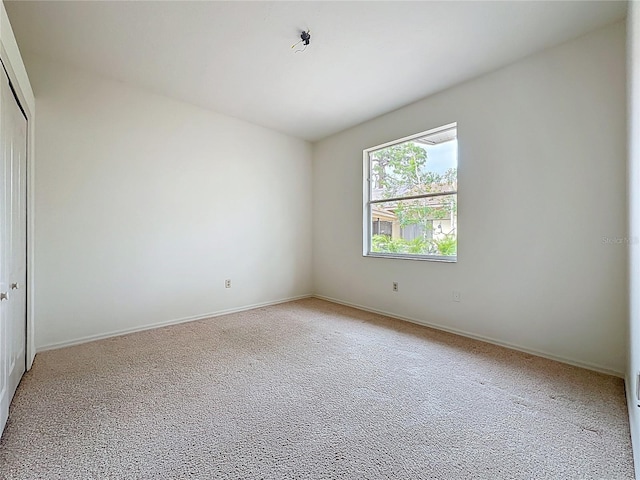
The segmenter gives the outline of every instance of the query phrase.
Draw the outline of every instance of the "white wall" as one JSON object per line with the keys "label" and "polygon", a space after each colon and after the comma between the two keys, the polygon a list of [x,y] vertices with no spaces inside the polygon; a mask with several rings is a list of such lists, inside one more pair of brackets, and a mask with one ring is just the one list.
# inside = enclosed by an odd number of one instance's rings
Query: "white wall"
{"label": "white wall", "polygon": [[640,5],[635,1],[630,1],[628,7],[627,30],[627,62],[628,124],[628,160],[629,214],[629,237],[634,241],[630,243],[629,254],[630,329],[629,340],[629,358],[626,381],[630,420],[630,424],[636,467],[636,476],[640,479],[640,399],[636,397],[637,381],[637,375],[640,369],[640,246],[638,242],[640,238],[640,52]]}
{"label": "white wall", "polygon": [[[626,206],[625,28],[621,22],[373,120],[319,142],[313,149],[314,289],[319,295],[485,338],[575,363],[621,374],[625,369],[627,324],[627,245],[603,242],[603,236],[623,243],[627,233]],[[452,122],[458,122],[459,160],[459,243],[457,264],[362,257],[362,149]],[[452,303],[452,290],[460,290],[462,302]],[[392,292],[392,281],[399,281],[399,293]]]}
{"label": "white wall", "polygon": [[[37,99],[39,128],[37,147],[39,154],[36,176],[36,267],[37,345],[40,349],[91,337],[181,319],[311,294],[311,147],[307,142],[28,55],[25,59]],[[232,279],[232,289],[224,289],[224,279]]]}

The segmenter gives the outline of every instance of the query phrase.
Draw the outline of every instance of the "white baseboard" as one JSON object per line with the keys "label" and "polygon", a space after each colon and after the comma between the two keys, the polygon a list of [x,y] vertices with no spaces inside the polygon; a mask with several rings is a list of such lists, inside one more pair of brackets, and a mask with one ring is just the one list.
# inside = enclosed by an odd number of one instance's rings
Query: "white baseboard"
{"label": "white baseboard", "polygon": [[279,304],[302,299],[313,297],[311,293],[272,301],[254,304],[193,316],[170,320],[154,323],[92,335],[77,338],[49,344],[38,346],[36,350],[38,353],[49,350],[57,349],[80,344],[112,337],[173,325],[210,318],[240,312],[257,308]]}
{"label": "white baseboard", "polygon": [[391,312],[384,311],[326,296],[317,294],[305,294],[286,298],[198,315],[149,324],[66,340],[61,342],[37,346],[37,352],[41,352],[131,333],[209,318],[230,314],[253,309],[312,297],[374,313],[436,329],[478,340],[568,364],[618,377],[625,379],[625,375],[621,372],[597,365],[551,354],[543,351],[531,349],[492,338],[414,318],[402,316]]}
{"label": "white baseboard", "polygon": [[462,330],[441,325],[418,319],[398,315],[394,313],[376,309],[330,297],[314,294],[313,297],[320,299],[374,313],[405,321],[473,339],[519,351],[537,356],[610,375],[625,379],[624,373],[597,365],[551,354],[543,351],[531,349],[526,347],[501,341],[493,338],[475,334]]}

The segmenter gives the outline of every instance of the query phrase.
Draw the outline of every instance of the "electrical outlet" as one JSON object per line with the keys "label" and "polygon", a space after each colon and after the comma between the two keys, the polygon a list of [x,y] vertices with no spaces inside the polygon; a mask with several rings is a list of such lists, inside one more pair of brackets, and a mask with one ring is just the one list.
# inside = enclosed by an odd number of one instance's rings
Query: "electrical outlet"
{"label": "electrical outlet", "polygon": [[393,286],[392,288],[394,292],[398,292],[398,282],[393,282]]}
{"label": "electrical outlet", "polygon": [[461,295],[459,291],[453,291],[452,298],[454,302],[460,302],[461,300]]}
{"label": "electrical outlet", "polygon": [[227,279],[226,281],[225,279],[225,288],[231,288],[231,279]]}

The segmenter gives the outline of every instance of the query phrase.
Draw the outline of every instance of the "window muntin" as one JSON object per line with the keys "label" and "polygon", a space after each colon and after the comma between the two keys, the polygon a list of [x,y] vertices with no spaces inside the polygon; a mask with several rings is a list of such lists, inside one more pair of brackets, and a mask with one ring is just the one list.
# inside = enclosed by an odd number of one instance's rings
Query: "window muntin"
{"label": "window muntin", "polygon": [[403,258],[457,261],[457,128],[455,123],[446,126],[373,148],[364,151],[365,171],[365,223],[364,254],[370,256],[387,256]]}

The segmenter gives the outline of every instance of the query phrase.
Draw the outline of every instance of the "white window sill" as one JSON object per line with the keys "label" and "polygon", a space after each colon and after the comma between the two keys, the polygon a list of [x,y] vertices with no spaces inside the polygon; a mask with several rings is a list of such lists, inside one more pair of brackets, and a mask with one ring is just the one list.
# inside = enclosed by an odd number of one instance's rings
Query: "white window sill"
{"label": "white window sill", "polygon": [[434,255],[430,256],[422,255],[405,255],[401,254],[385,253],[372,252],[363,254],[364,257],[383,258],[387,258],[405,260],[429,261],[433,262],[448,263],[457,263],[457,257],[443,256],[438,256]]}

